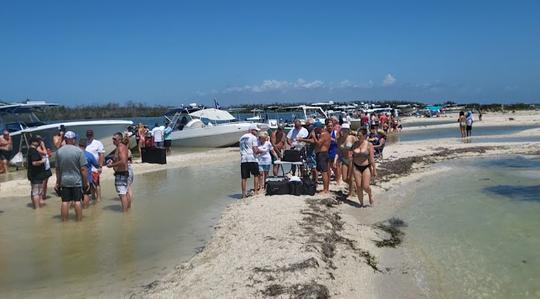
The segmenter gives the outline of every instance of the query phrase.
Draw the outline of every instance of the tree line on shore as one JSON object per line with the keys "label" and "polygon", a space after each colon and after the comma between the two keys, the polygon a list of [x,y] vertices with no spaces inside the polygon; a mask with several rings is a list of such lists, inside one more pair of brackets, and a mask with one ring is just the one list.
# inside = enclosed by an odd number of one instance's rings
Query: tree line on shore
{"label": "tree line on shore", "polygon": [[[51,107],[46,109],[35,111],[39,118],[50,120],[67,120],[117,118],[150,117],[158,117],[163,115],[170,108],[162,105],[150,105],[131,101],[124,104],[112,103],[97,105],[65,106]],[[491,104],[468,103],[463,105],[468,109],[497,112],[504,111],[513,111],[537,109],[537,105],[533,105],[524,103],[502,104],[495,103]],[[278,109],[281,107],[287,107],[305,104],[300,102],[294,103],[291,102],[287,103],[282,103],[264,104],[242,104],[227,106],[222,109],[233,110],[238,113],[248,113],[254,109],[269,110],[269,108]],[[376,104],[385,107],[390,106],[394,107],[398,105],[413,105],[419,108],[423,108],[427,105],[419,102],[405,101],[374,101],[367,104]],[[353,103],[361,104],[358,102],[335,102],[335,105],[345,105]],[[448,101],[442,105],[459,105],[454,102]]]}
{"label": "tree line on shore", "polygon": [[169,108],[165,106],[157,105],[152,105],[152,106],[140,103],[128,102],[128,103],[121,105],[117,103],[111,103],[100,105],[88,105],[71,107],[69,106],[64,106],[52,107],[35,112],[40,118],[50,120],[67,120],[90,119],[121,118],[146,117],[158,117],[163,115]]}

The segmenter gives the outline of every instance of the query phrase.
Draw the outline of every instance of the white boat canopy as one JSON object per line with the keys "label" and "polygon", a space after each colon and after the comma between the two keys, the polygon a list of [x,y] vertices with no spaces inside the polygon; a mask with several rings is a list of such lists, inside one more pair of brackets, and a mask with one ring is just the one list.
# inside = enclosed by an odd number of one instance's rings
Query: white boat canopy
{"label": "white boat canopy", "polygon": [[189,114],[193,117],[200,118],[205,118],[214,121],[230,121],[235,120],[235,117],[230,114],[230,113],[226,111],[213,108],[208,108],[210,109],[205,109],[196,111]]}

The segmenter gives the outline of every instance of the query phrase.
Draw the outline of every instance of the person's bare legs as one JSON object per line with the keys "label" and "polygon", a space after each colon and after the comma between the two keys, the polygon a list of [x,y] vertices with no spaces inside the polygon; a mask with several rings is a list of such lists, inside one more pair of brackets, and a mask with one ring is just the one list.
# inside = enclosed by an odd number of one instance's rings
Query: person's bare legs
{"label": "person's bare legs", "polygon": [[46,199],[47,192],[48,178],[47,178],[43,181],[42,186],[43,184],[43,191],[42,200]]}
{"label": "person's bare legs", "polygon": [[75,201],[74,207],[75,206],[76,219],[77,221],[81,221],[82,219],[82,205],[80,201]]}
{"label": "person's bare legs", "polygon": [[66,221],[68,220],[69,212],[70,202],[66,202],[62,201],[61,206],[61,215],[62,221]]}
{"label": "person's bare legs", "polygon": [[329,193],[330,174],[330,169],[326,169],[328,170],[322,172],[323,185],[323,189],[322,193],[326,194]]}
{"label": "person's bare legs", "polygon": [[127,212],[130,206],[129,200],[127,194],[119,194],[120,199],[123,212]]}
{"label": "person's bare legs", "polygon": [[130,204],[132,202],[134,197],[133,193],[133,189],[131,183],[128,187],[127,195],[128,195],[129,200]]}
{"label": "person's bare legs", "polygon": [[0,160],[0,174],[7,173],[8,173],[8,165],[7,160]]}
{"label": "person's bare legs", "polygon": [[36,209],[40,207],[41,207],[41,200],[40,196],[31,196],[31,200],[33,205],[33,208]]}
{"label": "person's bare legs", "polygon": [[95,188],[95,193],[96,201],[101,201],[101,187],[100,185],[96,185]]}
{"label": "person's bare legs", "polygon": [[85,194],[83,196],[83,208],[88,208],[90,203],[90,196],[91,195]]}
{"label": "person's bare legs", "polygon": [[253,179],[254,187],[254,193],[257,195],[259,192],[259,181],[260,175],[256,176],[254,176],[254,181]]}
{"label": "person's bare legs", "polygon": [[247,196],[247,179],[241,179],[242,198],[246,198]]}
{"label": "person's bare legs", "polygon": [[368,167],[362,174],[362,190],[366,192],[368,195],[370,206],[373,207],[374,205],[374,203],[370,186],[371,178],[371,171]]}
{"label": "person's bare legs", "polygon": [[259,189],[260,187],[263,191],[265,188],[265,181],[268,176],[269,172],[267,171],[262,171],[260,176],[258,177],[260,178],[259,183]]}
{"label": "person's bare legs", "polygon": [[353,175],[356,187],[357,195],[360,205],[363,206],[363,198],[362,179],[362,174],[354,165],[353,167]]}
{"label": "person's bare legs", "polygon": [[332,168],[335,175],[336,184],[339,186],[342,184],[342,176],[341,167],[341,163],[338,159],[334,165],[333,163],[333,168]]}
{"label": "person's bare legs", "polygon": [[280,165],[274,164],[273,167],[273,175],[276,176],[278,175],[279,171],[279,169]]}

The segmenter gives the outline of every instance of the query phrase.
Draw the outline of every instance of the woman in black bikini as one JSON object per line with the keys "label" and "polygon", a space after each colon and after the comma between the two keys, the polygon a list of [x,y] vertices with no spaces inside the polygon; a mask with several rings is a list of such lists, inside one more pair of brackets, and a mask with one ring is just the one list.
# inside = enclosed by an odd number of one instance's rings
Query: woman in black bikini
{"label": "woman in black bikini", "polygon": [[371,176],[376,177],[376,170],[374,156],[374,149],[372,144],[366,140],[367,132],[366,128],[361,128],[358,132],[358,141],[352,146],[352,162],[353,174],[356,185],[357,194],[361,207],[363,207],[363,190],[367,193],[369,198],[370,206],[373,207],[374,203],[370,186]]}

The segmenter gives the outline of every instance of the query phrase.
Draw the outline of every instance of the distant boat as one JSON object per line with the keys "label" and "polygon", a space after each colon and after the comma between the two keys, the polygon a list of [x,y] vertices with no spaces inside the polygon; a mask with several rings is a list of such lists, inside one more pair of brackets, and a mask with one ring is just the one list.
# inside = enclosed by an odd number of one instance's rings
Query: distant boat
{"label": "distant boat", "polygon": [[253,116],[245,119],[247,120],[245,121],[256,122],[261,122],[263,121],[262,112],[264,112],[264,110],[258,109],[254,109],[250,111],[253,113]]}
{"label": "distant boat", "polygon": [[274,130],[278,128],[279,125],[283,126],[286,132],[290,131],[294,126],[293,122],[296,119],[300,120],[301,124],[305,126],[307,119],[312,119],[316,122],[324,123],[326,118],[328,117],[325,111],[319,106],[315,106],[299,105],[300,106],[280,107],[268,107],[268,109],[273,109],[277,113],[287,112],[291,117],[288,119],[273,119],[269,118],[267,122],[268,127],[270,130]]}
{"label": "distant boat", "polygon": [[[173,109],[167,112],[164,117],[169,121],[174,130],[171,134],[172,145],[182,147],[193,147],[214,148],[232,146],[237,143],[242,135],[248,132],[249,128],[252,124],[251,122],[239,122],[228,112],[223,110],[212,108],[207,109],[190,106],[191,107]],[[263,124],[259,124],[260,130],[269,128]]]}
{"label": "distant boat", "polygon": [[79,136],[85,136],[88,129],[94,130],[94,138],[102,142],[107,151],[111,151],[115,148],[112,142],[112,135],[117,132],[124,132],[128,126],[133,124],[133,121],[119,120],[72,121],[50,123],[46,123],[40,120],[33,111],[49,107],[54,107],[60,105],[41,101],[27,101],[23,103],[5,104],[0,104],[0,128],[6,128],[10,133],[13,138],[13,155],[21,151],[25,154],[24,149],[28,146],[26,143],[27,139],[32,136],[40,135],[48,148],[55,149],[52,143],[52,137],[57,134],[59,128],[62,124],[68,130],[75,132]]}

